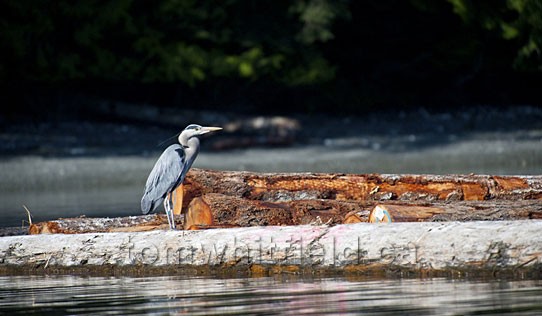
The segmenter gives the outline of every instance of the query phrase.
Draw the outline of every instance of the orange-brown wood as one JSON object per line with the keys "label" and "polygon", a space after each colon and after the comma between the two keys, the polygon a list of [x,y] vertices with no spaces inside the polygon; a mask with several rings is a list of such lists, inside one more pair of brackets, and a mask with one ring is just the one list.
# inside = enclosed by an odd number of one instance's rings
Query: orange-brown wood
{"label": "orange-brown wood", "polygon": [[488,195],[488,188],[485,186],[481,184],[466,183],[461,185],[461,189],[463,196],[463,200],[485,200]]}
{"label": "orange-brown wood", "polygon": [[511,177],[493,176],[492,178],[494,179],[500,189],[503,190],[511,191],[512,190],[525,189],[529,188],[529,186],[526,180],[518,177]]}
{"label": "orange-brown wood", "polygon": [[190,230],[196,227],[209,226],[214,224],[213,215],[209,206],[201,197],[198,197],[193,199],[189,205],[185,214],[184,225],[184,229]]}
{"label": "orange-brown wood", "polygon": [[173,193],[173,214],[176,215],[180,215],[182,212],[183,206],[184,188],[184,184],[180,184]]}
{"label": "orange-brown wood", "polygon": [[[184,229],[201,229],[205,227],[237,227],[274,225],[335,224],[367,221],[369,211],[379,204],[384,207],[392,221],[421,221],[531,219],[542,219],[542,176],[511,177],[479,175],[403,175],[284,173],[275,174],[202,170],[193,167],[188,174],[183,185],[176,190],[173,197],[174,213],[180,222],[180,214],[185,214],[186,221]],[[34,224],[29,228],[29,233],[71,233],[116,231],[123,230],[134,231],[154,229],[167,229],[165,216],[158,216],[153,219],[148,217],[135,217],[116,219],[92,219],[86,218],[64,219]],[[191,204],[194,212],[188,212]]]}
{"label": "orange-brown wood", "polygon": [[353,224],[363,222],[368,222],[368,217],[369,211],[353,211],[348,213],[345,217],[343,224]]}
{"label": "orange-brown wood", "polygon": [[388,200],[413,201],[456,201],[460,200],[471,201],[476,201],[500,199],[542,199],[542,176],[516,177],[499,177],[483,175],[407,175],[351,174],[318,174],[310,173],[270,174],[242,172],[216,171],[193,169],[188,173],[185,183],[185,205],[194,197],[207,193],[219,193],[254,200],[275,201],[280,200],[321,199],[369,201]]}
{"label": "orange-brown wood", "polygon": [[85,217],[71,218],[63,218],[55,220],[35,223],[30,225],[28,233],[31,234],[70,234],[96,232],[118,232],[122,231],[126,232],[145,231],[157,229],[167,229],[168,227],[166,216],[161,214],[155,214],[153,215],[148,215],[112,218],[89,218]]}

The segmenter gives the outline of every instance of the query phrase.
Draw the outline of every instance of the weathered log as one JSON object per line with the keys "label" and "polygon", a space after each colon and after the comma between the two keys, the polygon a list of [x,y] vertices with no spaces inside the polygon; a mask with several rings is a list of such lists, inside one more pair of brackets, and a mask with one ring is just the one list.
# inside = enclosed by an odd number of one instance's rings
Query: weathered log
{"label": "weathered log", "polygon": [[536,200],[522,200],[518,201],[500,200],[493,200],[489,201],[461,201],[455,202],[411,203],[388,202],[376,204],[369,215],[369,222],[388,222],[389,220],[378,219],[384,211],[388,213],[393,222],[410,222],[433,221],[491,221],[516,220],[537,219],[542,218],[542,203]]}
{"label": "weathered log", "polygon": [[[193,199],[188,208],[183,210],[184,224],[181,216],[176,216],[176,224],[178,228],[183,227],[187,230],[211,228],[260,226],[278,226],[312,224],[316,225],[323,224],[333,225],[342,223],[345,214],[349,212],[365,212],[365,222],[369,211],[371,204],[357,202],[326,200],[315,200],[295,201],[276,203],[251,200],[212,193]],[[163,214],[136,216],[117,218],[89,218],[85,217],[71,218],[65,218],[32,224],[29,229],[29,234],[51,234],[58,233],[67,234],[88,233],[92,232],[145,231],[159,229],[168,229],[167,220]]]}
{"label": "weathered log", "polygon": [[73,234],[95,232],[129,232],[146,231],[158,229],[168,229],[169,226],[165,215],[157,214],[148,215],[112,218],[89,218],[85,217],[69,218],[61,218],[57,220],[47,221],[31,224],[28,230],[29,234]]}
{"label": "weathered log", "polygon": [[[542,203],[537,200],[527,200],[515,201],[503,200],[481,201],[433,202],[411,201],[360,201],[316,200],[300,200],[277,203],[246,199],[214,193],[210,193],[194,199],[188,208],[184,210],[184,229],[198,229],[228,227],[301,225],[307,224],[318,225],[322,224],[333,225],[345,223],[369,222],[369,212],[378,205],[387,209],[394,221],[454,221],[538,219],[542,218]],[[71,218],[31,224],[29,234],[50,233],[62,233],[67,234],[97,232],[132,231],[142,231],[158,229],[168,229],[167,220],[164,215],[135,216],[120,218]],[[178,229],[183,224],[180,216],[176,216]]]}
{"label": "weathered log", "polygon": [[270,202],[246,199],[215,193],[210,193],[193,199],[188,208],[184,210],[186,220],[185,227],[186,228],[210,225],[221,226],[219,225],[246,227],[251,226],[274,226],[316,224],[338,224],[342,223],[345,215],[350,212],[361,212],[370,204],[353,201],[321,200],[302,200],[283,202]]}
{"label": "weathered log", "polygon": [[511,176],[467,175],[389,175],[367,174],[325,174],[303,173],[256,173],[191,169],[186,178],[184,188],[184,208],[195,197],[208,193],[216,193],[253,200],[280,202],[317,199],[367,201],[388,201],[392,200],[405,201],[517,200],[531,200],[542,199],[542,176]]}
{"label": "weathered log", "polygon": [[370,216],[369,211],[379,206],[386,209],[392,215],[393,221],[403,222],[416,221],[455,221],[536,219],[542,217],[542,203],[537,200],[528,200],[512,201],[506,200],[446,202],[438,201],[433,202],[413,201],[344,201],[319,199],[315,200],[296,200],[276,203],[256,200],[251,200],[214,193],[210,193],[194,199],[186,211],[185,218],[202,216],[205,220],[197,221],[188,221],[188,226],[195,225],[224,225],[245,227],[249,226],[294,225],[325,223],[332,225],[344,223],[370,222]]}
{"label": "weathered log", "polygon": [[540,273],[542,262],[542,221],[505,221],[499,222],[398,223],[391,225],[373,225],[364,223],[331,227],[324,226],[250,227],[183,232],[175,231],[157,231],[133,233],[105,233],[65,235],[14,236],[0,238],[0,273],[10,273],[11,269],[33,273],[40,271],[48,273],[94,269],[93,271],[124,271],[147,272],[194,273],[195,269],[209,269],[215,272],[229,267],[243,271],[253,271],[269,273],[280,272],[280,267],[290,267],[291,271],[314,273],[318,271],[343,271],[347,273],[400,273],[405,270],[415,273],[486,273],[499,276],[501,272]]}

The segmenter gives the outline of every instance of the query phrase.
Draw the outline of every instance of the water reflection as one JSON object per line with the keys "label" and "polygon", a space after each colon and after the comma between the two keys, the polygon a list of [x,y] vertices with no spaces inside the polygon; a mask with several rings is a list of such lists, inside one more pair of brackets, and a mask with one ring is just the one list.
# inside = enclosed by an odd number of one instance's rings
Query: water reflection
{"label": "water reflection", "polygon": [[542,313],[542,304],[539,299],[542,294],[542,282],[537,280],[521,281],[472,281],[443,279],[349,280],[342,278],[318,279],[294,278],[289,277],[228,279],[206,278],[188,278],[179,276],[138,278],[126,277],[116,278],[65,276],[0,276],[0,313],[12,314],[47,313],[79,314],[84,313],[109,314],[153,314],[230,315],[241,314],[264,315],[284,314],[299,315],[341,314],[408,315],[507,314],[533,315]]}

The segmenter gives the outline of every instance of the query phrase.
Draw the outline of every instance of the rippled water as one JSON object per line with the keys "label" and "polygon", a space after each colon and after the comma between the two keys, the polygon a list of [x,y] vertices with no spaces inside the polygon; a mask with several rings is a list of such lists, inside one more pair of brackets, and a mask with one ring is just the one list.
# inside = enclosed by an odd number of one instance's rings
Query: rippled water
{"label": "rippled water", "polygon": [[155,277],[92,277],[70,276],[0,276],[0,313],[5,314],[111,314],[115,315],[142,314],[232,315],[239,314],[266,315],[284,314],[289,315],[322,314],[423,315],[508,314],[542,315],[542,281],[537,280],[521,281],[478,281],[439,279],[356,280],[341,278],[316,279],[295,277],[239,278],[231,279],[209,278],[190,278],[179,276]]}

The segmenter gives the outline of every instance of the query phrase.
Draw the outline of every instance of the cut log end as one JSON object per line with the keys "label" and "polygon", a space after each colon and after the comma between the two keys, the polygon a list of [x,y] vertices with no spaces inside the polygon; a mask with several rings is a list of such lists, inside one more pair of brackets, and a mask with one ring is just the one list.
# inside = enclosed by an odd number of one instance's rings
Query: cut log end
{"label": "cut log end", "polygon": [[185,230],[195,230],[200,229],[204,227],[213,225],[214,221],[212,212],[210,207],[201,197],[197,197],[192,200],[189,205],[185,213],[184,220],[184,226],[183,226]]}
{"label": "cut log end", "polygon": [[184,185],[182,184],[177,187],[173,193],[173,214],[179,216],[182,212],[183,207],[184,189]]}
{"label": "cut log end", "polygon": [[356,223],[367,222],[368,220],[369,211],[352,211],[347,214],[344,219],[343,224],[354,224]]}
{"label": "cut log end", "polygon": [[431,220],[434,216],[445,212],[444,208],[436,207],[401,205],[384,205],[380,204],[375,206],[369,215],[369,223],[380,223],[403,222],[418,222]]}

